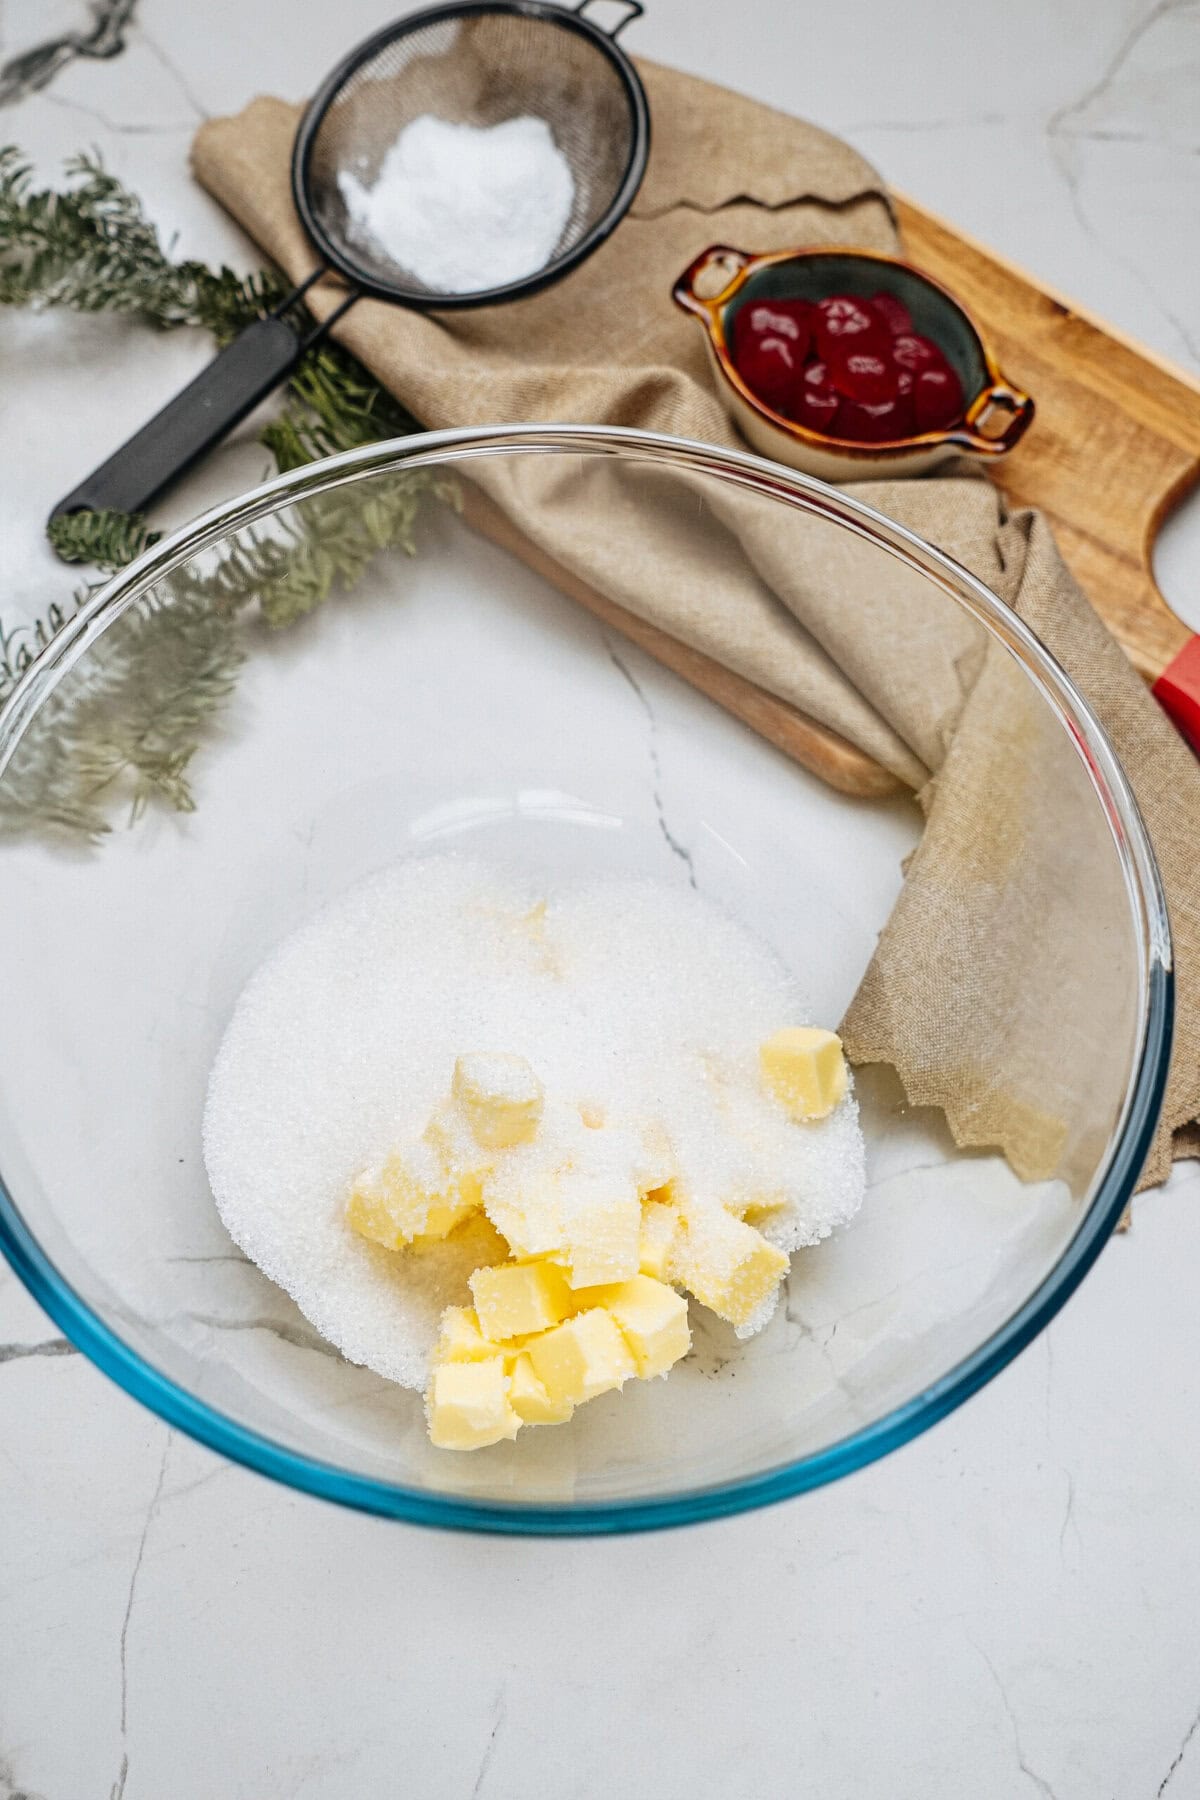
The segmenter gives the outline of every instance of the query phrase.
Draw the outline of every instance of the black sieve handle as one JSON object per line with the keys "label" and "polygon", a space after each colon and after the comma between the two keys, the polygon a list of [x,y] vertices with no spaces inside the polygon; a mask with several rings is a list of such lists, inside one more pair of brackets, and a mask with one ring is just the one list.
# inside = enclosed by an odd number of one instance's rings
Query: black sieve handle
{"label": "black sieve handle", "polygon": [[85,509],[140,512],[271,393],[296,365],[311,339],[303,340],[283,318],[269,316],[248,326],[176,397],[53,509],[52,518]]}
{"label": "black sieve handle", "polygon": [[[645,9],[639,0],[613,0],[613,3],[626,7],[626,15],[622,18],[609,30],[604,34],[615,41],[623,29],[634,20],[642,16]],[[596,3],[596,0],[578,0],[578,4],[572,9],[577,16],[582,16],[590,5]]]}

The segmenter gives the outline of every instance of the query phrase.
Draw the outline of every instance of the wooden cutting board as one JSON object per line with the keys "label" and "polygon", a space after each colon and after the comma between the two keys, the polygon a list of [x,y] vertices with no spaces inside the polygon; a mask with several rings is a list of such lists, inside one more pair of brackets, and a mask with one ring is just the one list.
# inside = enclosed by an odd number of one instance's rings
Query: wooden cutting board
{"label": "wooden cutting board", "polygon": [[[1065,559],[1104,621],[1188,741],[1200,753],[1200,638],[1171,611],[1156,585],[1151,559],[1161,524],[1200,477],[1200,381],[1122,335],[907,198],[893,196],[908,259],[943,283],[974,315],[1009,378],[1036,398],[1036,420],[1017,449],[989,472],[1013,505],[1035,505],[1049,517]],[[813,724],[799,761],[843,790],[872,796],[883,791],[881,769],[838,737]]]}
{"label": "wooden cutting board", "polygon": [[[1170,611],[1153,580],[1153,542],[1165,518],[1200,476],[1200,382],[1116,332],[908,199],[894,196],[907,257],[961,298],[989,340],[1007,377],[1035,397],[1037,417],[1016,451],[989,471],[1014,505],[1036,505],[1050,518],[1065,557],[1101,617],[1200,755],[1200,638]],[[472,487],[465,507],[471,523],[802,765],[841,791],[868,799],[900,791],[900,780],[848,741],[745,679],[615,604],[523,537],[494,504]]]}
{"label": "wooden cutting board", "polygon": [[[1065,558],[1100,615],[1146,680],[1157,684],[1182,655],[1183,665],[1170,680],[1181,683],[1194,666],[1198,639],[1167,605],[1155,583],[1152,567],[1154,542],[1165,519],[1200,476],[1200,381],[1116,332],[914,203],[895,198],[907,255],[961,298],[994,346],[1006,374],[1035,397],[1037,418],[1019,448],[991,472],[1013,505],[1037,505],[1050,519]],[[1200,679],[1192,673],[1193,705],[1200,699]],[[1172,694],[1159,696],[1174,711]]]}

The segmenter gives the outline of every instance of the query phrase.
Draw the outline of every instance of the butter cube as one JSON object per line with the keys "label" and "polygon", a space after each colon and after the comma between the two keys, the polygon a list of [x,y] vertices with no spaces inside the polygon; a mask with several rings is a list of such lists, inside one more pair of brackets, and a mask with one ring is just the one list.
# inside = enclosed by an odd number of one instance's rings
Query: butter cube
{"label": "butter cube", "polygon": [[445,1309],[442,1315],[439,1335],[433,1354],[434,1366],[448,1362],[484,1360],[500,1354],[500,1346],[484,1337],[477,1314],[473,1308],[452,1306]]}
{"label": "butter cube", "polygon": [[617,1387],[636,1374],[634,1355],[612,1315],[601,1307],[583,1312],[543,1335],[533,1338],[526,1346],[534,1371],[552,1402],[578,1405]]}
{"label": "butter cube", "polygon": [[620,1328],[633,1354],[638,1375],[646,1379],[663,1374],[689,1350],[691,1344],[687,1300],[661,1281],[640,1274],[611,1290],[604,1304]]}
{"label": "butter cube", "polygon": [[490,1340],[501,1341],[544,1331],[562,1321],[571,1310],[571,1296],[562,1270],[548,1262],[532,1262],[477,1269],[469,1279],[481,1330]]}
{"label": "butter cube", "polygon": [[522,1352],[510,1361],[509,1401],[523,1422],[529,1424],[553,1424],[565,1422],[571,1417],[574,1409],[570,1401],[551,1399],[544,1385],[535,1372],[528,1352]]}
{"label": "butter cube", "polygon": [[672,1253],[672,1274],[702,1303],[738,1328],[754,1328],[768,1309],[778,1285],[789,1266],[789,1258],[752,1227],[715,1205],[702,1210],[692,1207],[685,1216]]}
{"label": "butter cube", "polygon": [[540,1121],[544,1102],[543,1086],[525,1057],[502,1053],[477,1053],[460,1056],[455,1063],[452,1087],[453,1096],[462,1106],[478,1144],[491,1149],[506,1149],[533,1138]]}
{"label": "butter cube", "polygon": [[483,1202],[489,1218],[504,1238],[514,1256],[524,1258],[544,1256],[561,1250],[563,1242],[558,1171],[546,1165],[535,1166],[518,1156],[491,1174],[483,1186]]}
{"label": "butter cube", "polygon": [[648,1201],[643,1204],[639,1251],[639,1272],[661,1281],[668,1279],[672,1247],[679,1228],[678,1214],[673,1206],[660,1201]]}
{"label": "butter cube", "polygon": [[575,1170],[564,1178],[562,1197],[562,1250],[560,1255],[567,1268],[570,1285],[573,1289],[626,1280],[638,1272],[641,1209],[637,1190],[631,1178],[607,1172]]}
{"label": "butter cube", "polygon": [[444,1237],[478,1205],[478,1191],[466,1188],[448,1174],[440,1158],[428,1144],[420,1143],[389,1157],[380,1168],[367,1171],[356,1179],[346,1206],[346,1221],[357,1233],[394,1251],[404,1247],[417,1237]]}
{"label": "butter cube", "polygon": [[454,1187],[464,1202],[478,1206],[481,1202],[483,1182],[490,1169],[490,1160],[482,1151],[462,1110],[452,1099],[441,1103],[435,1110],[422,1136],[422,1141],[435,1155],[445,1173],[447,1184]]}
{"label": "butter cube", "polygon": [[[484,1213],[468,1213],[467,1219],[461,1219],[450,1234],[462,1250],[462,1263],[472,1269],[478,1269],[509,1260],[509,1248],[493,1224]],[[422,1238],[413,1239],[410,1248],[418,1254],[427,1249],[434,1249],[434,1244],[443,1244],[444,1238]]]}
{"label": "butter cube", "polygon": [[668,1134],[656,1120],[642,1126],[636,1155],[635,1178],[642,1198],[663,1194],[669,1190],[676,1173],[674,1149]]}
{"label": "butter cube", "polygon": [[426,1399],[430,1440],[438,1448],[471,1450],[516,1437],[522,1419],[509,1402],[503,1356],[497,1355],[483,1360],[445,1363],[434,1370]]}
{"label": "butter cube", "polygon": [[828,1116],[846,1094],[848,1074],[840,1038],[833,1032],[818,1027],[796,1027],[779,1030],[760,1046],[760,1069],[766,1085],[795,1120],[812,1120]]}

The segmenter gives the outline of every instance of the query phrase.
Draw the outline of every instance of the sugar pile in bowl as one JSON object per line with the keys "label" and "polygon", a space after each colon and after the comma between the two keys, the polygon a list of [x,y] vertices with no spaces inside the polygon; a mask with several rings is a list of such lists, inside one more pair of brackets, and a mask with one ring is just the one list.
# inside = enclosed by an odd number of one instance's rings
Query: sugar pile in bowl
{"label": "sugar pile in bowl", "polygon": [[342,171],[337,179],[352,235],[366,248],[380,251],[435,292],[466,294],[504,286],[538,273],[551,259],[571,215],[576,190],[570,168],[545,121],[527,115],[485,128],[422,115],[406,125],[384,156],[374,181],[369,187],[352,171]]}
{"label": "sugar pile in bowl", "polygon": [[816,1243],[858,1211],[865,1189],[864,1150],[852,1091],[827,1118],[797,1128],[765,1093],[758,1076],[757,1046],[772,1030],[805,1018],[801,995],[774,955],[715,905],[690,891],[643,879],[533,886],[507,870],[463,858],[408,859],[348,890],[284,941],[250,980],[237,1003],[212,1071],[204,1120],[204,1154],[216,1204],[230,1235],[346,1357],[406,1386],[423,1387],[444,1306],[470,1303],[467,1278],[484,1258],[470,1223],[417,1255],[389,1251],[356,1235],[345,1222],[346,1197],[359,1171],[419,1135],[450,1084],[455,1059],[465,1051],[500,1050],[524,1056],[550,1089],[624,1118],[654,1118],[667,1130],[680,1174],[699,1200],[717,1207],[732,1193],[769,1186],[783,1201],[758,1228],[784,1252]]}

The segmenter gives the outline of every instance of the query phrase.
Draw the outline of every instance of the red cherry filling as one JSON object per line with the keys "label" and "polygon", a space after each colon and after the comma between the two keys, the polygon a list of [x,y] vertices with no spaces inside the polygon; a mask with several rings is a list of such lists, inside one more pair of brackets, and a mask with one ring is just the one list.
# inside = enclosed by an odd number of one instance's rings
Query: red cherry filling
{"label": "red cherry filling", "polygon": [[881,291],[872,296],[871,305],[877,315],[883,322],[888,331],[894,336],[913,333],[913,325],[911,316],[902,302],[894,295]]}
{"label": "red cherry filling", "polygon": [[896,398],[877,404],[872,404],[846,399],[840,401],[837,418],[837,435],[862,443],[883,442],[908,435],[912,428],[912,408],[905,402]]}
{"label": "red cherry filling", "polygon": [[816,302],[816,340],[819,354],[827,360],[837,349],[870,351],[880,355],[885,355],[889,333],[868,303],[847,295],[834,295]]}
{"label": "red cherry filling", "polygon": [[797,355],[795,341],[779,335],[750,336],[738,354],[737,367],[747,385],[770,405],[783,400],[794,389],[804,359]]}
{"label": "red cherry filling", "polygon": [[915,433],[946,428],[963,417],[964,397],[960,380],[935,342],[913,331],[910,313],[894,295],[879,293],[869,301],[838,293],[813,304],[785,298],[747,304],[737,313],[732,331],[734,364],[747,387],[771,409],[817,433],[872,444],[902,439]]}
{"label": "red cherry filling", "polygon": [[948,366],[940,348],[928,338],[912,332],[898,335],[891,342],[891,357],[898,367],[908,369],[915,374],[926,368],[944,368]]}
{"label": "red cherry filling", "polygon": [[798,362],[802,363],[810,348],[813,336],[812,309],[803,301],[784,300],[770,304],[758,303],[742,308],[734,320],[734,348],[738,354],[753,340],[765,337],[776,337],[788,340],[794,345]]}
{"label": "red cherry filling", "polygon": [[839,397],[830,380],[827,366],[819,360],[812,360],[805,366],[800,380],[787,402],[785,409],[787,415],[812,430],[827,435],[834,432],[839,403]]}
{"label": "red cherry filling", "polygon": [[878,404],[895,398],[897,394],[897,373],[890,361],[867,350],[852,349],[846,352],[839,346],[829,359],[829,371],[833,385],[843,397],[868,404]]}
{"label": "red cherry filling", "polygon": [[959,420],[963,416],[964,400],[962,387],[956,374],[947,366],[926,368],[916,375],[913,396],[914,415],[918,432],[945,428]]}

